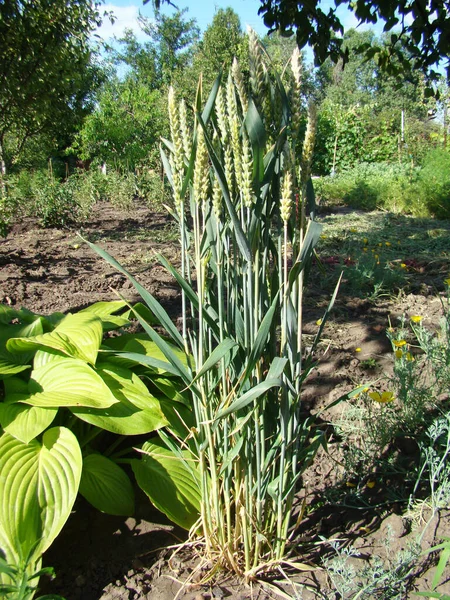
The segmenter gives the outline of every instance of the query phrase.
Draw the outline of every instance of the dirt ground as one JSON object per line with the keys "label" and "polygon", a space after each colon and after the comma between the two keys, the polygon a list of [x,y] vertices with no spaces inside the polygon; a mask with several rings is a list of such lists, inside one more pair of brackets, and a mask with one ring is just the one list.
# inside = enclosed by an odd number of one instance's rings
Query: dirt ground
{"label": "dirt ground", "polygon": [[[172,525],[150,505],[145,496],[138,494],[136,515],[127,519],[105,515],[95,511],[80,497],[63,531],[44,558],[44,564],[54,566],[57,575],[55,581],[43,584],[43,592],[60,594],[68,600],[134,600],[145,598],[154,600],[230,598],[234,600],[248,598],[261,599],[277,597],[274,591],[258,584],[251,587],[225,575],[202,585],[203,572],[195,567],[200,563],[193,549],[184,549],[174,555],[169,547],[185,540],[185,533]],[[116,299],[114,289],[131,302],[138,300],[130,283],[88,248],[74,230],[40,229],[31,218],[14,226],[7,237],[0,240],[0,301],[17,308],[22,306],[41,314],[78,309],[96,301]],[[299,560],[311,564],[312,572],[301,579],[306,586],[300,594],[286,579],[279,585],[290,598],[343,598],[331,592],[332,586],[325,570],[319,568],[323,559],[324,540],[337,539],[356,548],[359,556],[348,559],[358,573],[372,555],[377,554],[383,561],[391,561],[417,538],[416,522],[401,516],[405,505],[378,501],[376,490],[365,508],[335,507],[318,501],[324,490],[334,484],[337,477],[334,459],[323,453],[304,477],[302,494],[316,510],[308,512],[297,533],[296,544]],[[423,314],[425,324],[435,322],[441,310],[439,297],[425,293],[407,294],[370,303],[366,300],[339,295],[333,317],[324,333],[324,356],[305,388],[304,405],[313,412],[354,387],[392,368],[392,351],[385,332],[391,321],[402,315]],[[138,206],[131,212],[123,212],[104,203],[94,206],[89,222],[79,229],[82,236],[99,244],[131,271],[144,286],[160,300],[175,320],[179,310],[179,290],[157,261],[154,252],[162,252],[176,263],[177,243],[169,215],[152,213],[145,206]],[[428,527],[421,541],[424,550],[450,534],[450,511],[442,511]],[[413,598],[416,591],[429,589],[437,558],[424,556],[406,598]],[[327,300],[312,293],[306,298],[305,335],[312,335],[317,329],[316,322],[322,315]],[[323,415],[324,422],[337,416],[340,407]],[[447,580],[438,590],[450,594],[450,585]],[[368,369],[369,360],[376,361],[375,373]],[[330,448],[335,441],[330,433]]]}

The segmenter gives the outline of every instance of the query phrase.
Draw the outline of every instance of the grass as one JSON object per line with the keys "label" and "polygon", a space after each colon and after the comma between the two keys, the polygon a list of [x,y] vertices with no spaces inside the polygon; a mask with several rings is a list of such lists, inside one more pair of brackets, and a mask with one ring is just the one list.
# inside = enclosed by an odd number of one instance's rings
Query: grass
{"label": "grass", "polygon": [[432,219],[417,218],[378,211],[342,213],[320,216],[320,221],[325,227],[317,251],[327,276],[323,287],[330,286],[330,279],[337,279],[337,272],[344,271],[342,292],[374,300],[383,295],[396,295],[400,292],[418,291],[423,284],[439,291],[443,289],[443,279],[449,272],[450,250],[448,242],[450,235],[450,221],[436,221]]}

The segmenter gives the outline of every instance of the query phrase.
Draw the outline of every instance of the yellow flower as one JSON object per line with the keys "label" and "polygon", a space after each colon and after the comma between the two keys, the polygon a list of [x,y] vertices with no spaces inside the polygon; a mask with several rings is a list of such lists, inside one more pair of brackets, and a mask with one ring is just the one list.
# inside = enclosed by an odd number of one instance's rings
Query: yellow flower
{"label": "yellow flower", "polygon": [[376,484],[377,483],[373,480],[368,480],[366,484],[366,486],[370,489],[374,488]]}
{"label": "yellow flower", "polygon": [[382,404],[386,403],[391,402],[394,400],[394,396],[393,392],[387,391],[386,391],[382,393],[377,392],[373,392],[369,393],[370,398],[371,398],[375,401]]}
{"label": "yellow flower", "polygon": [[321,239],[325,239],[328,237],[324,234],[323,234],[321,235],[320,236]]}
{"label": "yellow flower", "polygon": [[355,348],[355,352],[361,352],[361,348],[360,347],[356,347],[358,348]]}
{"label": "yellow flower", "polygon": [[404,340],[394,340],[392,341],[393,345],[397,348],[400,348],[406,345],[408,343]]}
{"label": "yellow flower", "polygon": [[394,352],[396,358],[398,359],[402,358],[403,354],[402,350],[399,349],[395,351],[395,354]]}
{"label": "yellow flower", "polygon": [[357,232],[357,229],[356,228],[352,228],[351,227],[350,232],[355,233]]}
{"label": "yellow flower", "polygon": [[364,238],[363,241],[364,244],[368,244],[368,238]]}
{"label": "yellow flower", "polygon": [[412,362],[415,360],[413,355],[409,352],[407,352],[405,356],[407,361]]}
{"label": "yellow flower", "polygon": [[415,323],[420,323],[423,317],[419,315],[414,315],[410,317],[410,320]]}
{"label": "yellow flower", "polygon": [[407,265],[404,263],[402,263],[401,262],[400,267],[405,269],[406,267],[407,269]]}
{"label": "yellow flower", "polygon": [[365,246],[363,249],[364,252],[367,252],[367,248]]}
{"label": "yellow flower", "polygon": [[450,277],[446,279],[445,278],[444,283],[448,286],[450,286]]}
{"label": "yellow flower", "polygon": [[377,246],[382,247],[382,243],[381,242],[377,244],[379,245]]}
{"label": "yellow flower", "polygon": [[356,486],[356,484],[348,481],[346,483],[346,487],[351,488],[355,488]]}
{"label": "yellow flower", "polygon": [[387,241],[386,240],[385,245],[389,247],[390,245],[391,247],[391,243]]}
{"label": "yellow flower", "polygon": [[319,326],[322,324],[322,319],[318,319],[316,322],[316,325]]}
{"label": "yellow flower", "polygon": [[374,257],[375,259],[379,259],[379,255],[377,254],[375,254]]}

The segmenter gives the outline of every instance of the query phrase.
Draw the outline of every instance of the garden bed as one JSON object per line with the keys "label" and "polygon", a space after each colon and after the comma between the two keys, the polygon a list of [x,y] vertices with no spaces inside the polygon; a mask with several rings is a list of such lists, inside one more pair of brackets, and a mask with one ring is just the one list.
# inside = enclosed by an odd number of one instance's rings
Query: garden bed
{"label": "garden bed", "polygon": [[[305,413],[317,413],[341,395],[392,370],[392,348],[385,330],[401,316],[421,315],[424,326],[435,327],[442,312],[443,282],[450,272],[449,252],[450,228],[449,222],[420,221],[384,214],[323,214],[325,229],[319,252],[322,274],[311,282],[306,295],[304,333],[312,337],[343,267],[345,277],[331,317],[323,333],[320,362],[304,389]],[[180,593],[179,598],[273,598],[276,593],[256,585],[252,588],[225,576],[216,576],[202,586],[202,576],[208,573],[208,565],[199,571],[195,546],[174,554],[167,547],[182,542],[186,533],[170,524],[142,495],[138,495],[136,515],[127,519],[97,513],[81,497],[60,536],[44,557],[44,564],[55,567],[57,578],[45,586],[45,592],[62,594],[67,600],[132,599],[172,600],[180,590],[181,582],[190,580]],[[337,431],[329,423],[336,423],[349,408],[344,403],[323,412],[319,424],[328,435],[330,455],[323,452],[304,476],[300,503],[305,500],[306,512],[297,534],[298,560],[317,567],[302,579],[312,588],[296,592],[287,579],[281,585],[290,598],[353,598],[353,594],[335,596],[339,577],[336,559],[341,561],[344,573],[363,573],[375,555],[380,557],[379,578],[390,572],[394,579],[408,575],[394,569],[400,552],[412,552],[415,540],[428,515],[426,505],[404,519],[409,490],[396,500],[390,492],[401,489],[393,474],[362,473],[359,479],[343,477]],[[16,225],[0,243],[0,301],[15,308],[24,307],[41,314],[79,309],[97,301],[116,299],[115,290],[132,303],[138,299],[130,283],[84,244],[74,229],[42,229],[30,218]],[[105,248],[162,302],[175,321],[181,307],[178,287],[154,257],[159,251],[177,264],[177,235],[167,214],[153,212],[141,205],[126,213],[107,203],[98,203],[80,231],[83,236]],[[415,591],[429,590],[437,560],[424,555],[416,559],[407,596],[413,599]],[[429,525],[421,541],[423,550],[450,534],[449,510],[442,510]],[[416,466],[418,449],[413,440],[403,440],[402,456]],[[450,584],[444,578],[438,592],[450,594]],[[340,540],[336,551],[321,541]],[[401,598],[386,594],[360,597]],[[286,571],[286,576],[300,582],[299,577]],[[361,259],[366,255],[373,256],[372,263]],[[374,569],[362,577],[376,577]],[[354,547],[355,555],[343,548]],[[386,591],[392,582],[386,580]]]}

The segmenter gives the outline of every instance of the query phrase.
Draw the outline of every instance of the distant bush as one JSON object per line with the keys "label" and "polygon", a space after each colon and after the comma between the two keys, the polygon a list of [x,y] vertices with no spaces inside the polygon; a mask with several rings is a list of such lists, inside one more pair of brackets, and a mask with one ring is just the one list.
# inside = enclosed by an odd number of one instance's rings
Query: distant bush
{"label": "distant bush", "polygon": [[440,149],[435,149],[428,153],[425,157],[419,178],[420,184],[420,188],[423,193],[422,199],[426,204],[430,212],[439,218],[450,218],[450,153]]}
{"label": "distant bush", "polygon": [[393,212],[409,214],[420,217],[434,216],[438,218],[450,218],[450,153],[435,149],[426,154],[421,167],[413,167],[409,165],[375,164],[361,163],[354,168],[345,170],[334,176],[328,176],[317,179],[314,184],[319,204],[343,204],[356,208],[371,210],[379,208]]}

